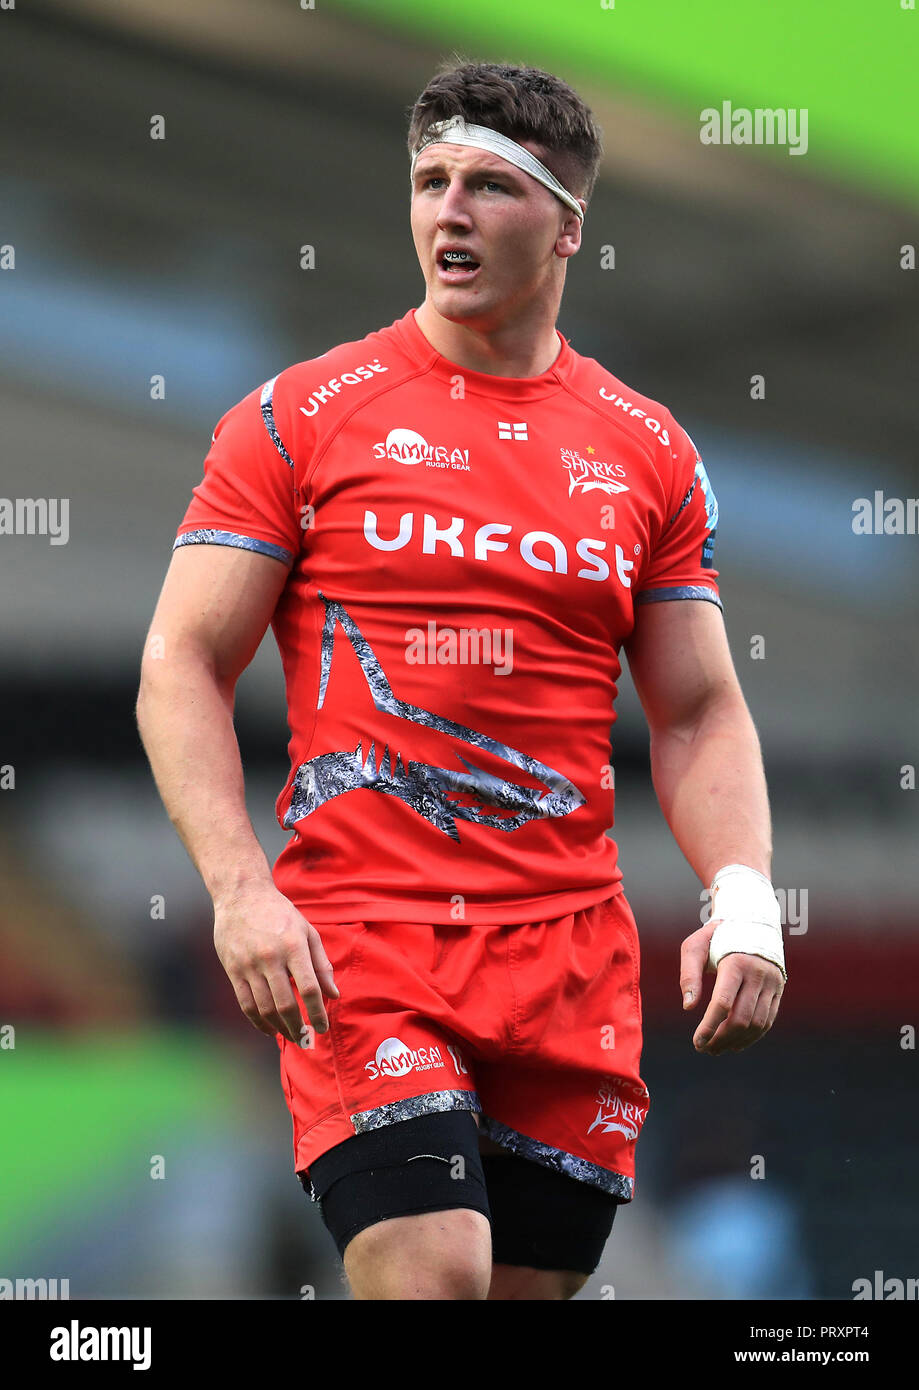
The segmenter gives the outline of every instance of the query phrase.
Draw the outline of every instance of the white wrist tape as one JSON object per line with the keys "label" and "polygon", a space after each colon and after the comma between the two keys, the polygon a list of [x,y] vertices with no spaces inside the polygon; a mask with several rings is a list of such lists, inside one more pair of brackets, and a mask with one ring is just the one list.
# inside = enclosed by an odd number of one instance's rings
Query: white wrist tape
{"label": "white wrist tape", "polygon": [[771,882],[761,873],[747,866],[732,864],[719,870],[712,881],[710,921],[717,921],[710,943],[709,966],[714,970],[725,955],[736,952],[757,955],[777,965],[786,980],[780,909]]}

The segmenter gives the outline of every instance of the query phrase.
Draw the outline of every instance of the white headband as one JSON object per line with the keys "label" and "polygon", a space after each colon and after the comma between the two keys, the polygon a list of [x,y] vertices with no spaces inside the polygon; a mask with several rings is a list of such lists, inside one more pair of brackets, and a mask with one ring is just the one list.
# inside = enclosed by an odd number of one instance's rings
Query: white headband
{"label": "white headband", "polygon": [[412,157],[410,176],[413,182],[415,164],[421,152],[431,144],[444,143],[483,147],[530,174],[571,209],[583,224],[584,213],[577,201],[542,162],[523,146],[491,128],[475,124],[467,124],[461,115],[434,124],[429,128]]}

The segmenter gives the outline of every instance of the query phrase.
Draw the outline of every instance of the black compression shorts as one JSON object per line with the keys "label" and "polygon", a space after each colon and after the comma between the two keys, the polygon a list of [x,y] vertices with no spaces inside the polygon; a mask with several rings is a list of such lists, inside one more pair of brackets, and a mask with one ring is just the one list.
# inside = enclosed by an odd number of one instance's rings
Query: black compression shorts
{"label": "black compression shorts", "polygon": [[601,1189],[509,1152],[481,1155],[478,1148],[478,1129],[470,1111],[457,1110],[414,1117],[351,1137],[314,1160],[308,1172],[299,1174],[303,1187],[319,1203],[321,1214],[342,1259],[347,1245],[359,1231],[382,1220],[429,1211],[466,1207],[479,1211],[491,1222],[493,1262],[532,1268],[594,1273],[611,1230],[618,1200]]}

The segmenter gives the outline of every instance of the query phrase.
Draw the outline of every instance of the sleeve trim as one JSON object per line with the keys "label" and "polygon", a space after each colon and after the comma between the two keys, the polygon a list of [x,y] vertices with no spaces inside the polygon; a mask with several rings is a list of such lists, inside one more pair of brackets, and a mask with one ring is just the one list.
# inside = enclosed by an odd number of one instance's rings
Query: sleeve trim
{"label": "sleeve trim", "polygon": [[268,434],[280,455],[293,470],[294,461],[281,440],[273,414],[273,393],[277,375],[264,384],[261,392],[260,403],[262,417]]}
{"label": "sleeve trim", "polygon": [[173,546],[173,550],[183,545],[198,544],[214,544],[230,546],[248,550],[263,554],[280,561],[289,567],[293,564],[294,556],[290,550],[270,542],[238,533],[213,529],[193,529],[177,537]]}
{"label": "sleeve trim", "polygon": [[723,611],[723,605],[719,596],[713,589],[703,585],[682,585],[674,587],[642,590],[635,595],[635,603],[681,599],[698,599],[710,601]]}

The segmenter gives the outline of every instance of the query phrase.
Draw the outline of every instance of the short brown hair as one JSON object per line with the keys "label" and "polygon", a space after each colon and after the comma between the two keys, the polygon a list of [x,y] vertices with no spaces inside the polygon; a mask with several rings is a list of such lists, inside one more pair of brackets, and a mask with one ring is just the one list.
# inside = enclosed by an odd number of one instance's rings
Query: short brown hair
{"label": "short brown hair", "polygon": [[570,86],[558,77],[539,69],[492,63],[455,62],[461,56],[455,53],[447,66],[440,70],[422,91],[411,110],[408,147],[411,156],[430,126],[438,121],[461,115],[468,123],[486,125],[519,142],[528,139],[541,145],[542,161],[570,192],[589,201],[597,178],[602,152],[602,135],[588,107]]}

